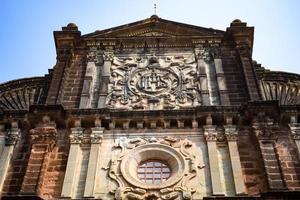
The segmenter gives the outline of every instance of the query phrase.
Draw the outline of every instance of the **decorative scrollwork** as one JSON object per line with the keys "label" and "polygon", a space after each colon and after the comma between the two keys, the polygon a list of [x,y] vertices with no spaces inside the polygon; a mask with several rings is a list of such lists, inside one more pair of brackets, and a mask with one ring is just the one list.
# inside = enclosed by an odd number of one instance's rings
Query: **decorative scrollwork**
{"label": "decorative scrollwork", "polygon": [[180,56],[158,57],[154,55],[144,58],[132,58],[134,57],[120,58],[114,57],[112,62],[111,73],[109,88],[109,94],[106,103],[108,107],[130,109],[174,109],[184,107],[199,105],[201,101],[198,86],[195,58],[194,56],[186,57]]}
{"label": "decorative scrollwork", "polygon": [[[115,199],[122,200],[133,199],[133,200],[156,199],[168,200],[183,199],[191,200],[196,189],[188,186],[191,180],[196,177],[199,169],[202,169],[206,166],[200,163],[198,159],[194,144],[190,141],[186,139],[182,140],[171,136],[167,136],[163,138],[135,138],[129,139],[121,138],[117,139],[114,148],[112,159],[109,166],[103,169],[108,170],[108,175],[112,181],[116,183],[115,187],[110,187],[110,192],[114,195]],[[156,159],[163,159],[167,158],[173,174],[169,179],[159,185],[145,183],[136,178],[134,169],[136,164],[141,162],[145,159],[150,159],[152,155],[156,155]],[[131,187],[133,185],[136,187]]]}

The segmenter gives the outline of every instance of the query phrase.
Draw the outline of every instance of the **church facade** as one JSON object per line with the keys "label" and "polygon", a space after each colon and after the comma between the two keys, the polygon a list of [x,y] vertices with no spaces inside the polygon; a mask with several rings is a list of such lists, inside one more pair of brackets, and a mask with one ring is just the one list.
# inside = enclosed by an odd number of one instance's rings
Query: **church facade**
{"label": "church facade", "polygon": [[54,33],[57,57],[56,65],[43,77],[28,78],[10,81],[0,85],[0,186],[2,199],[81,199],[116,200],[184,200],[217,199],[300,199],[300,75],[267,70],[252,59],[254,28],[239,20],[234,20],[225,31],[195,26],[166,20],[154,15],[147,19],[109,29],[82,35],[75,23],[71,23]]}

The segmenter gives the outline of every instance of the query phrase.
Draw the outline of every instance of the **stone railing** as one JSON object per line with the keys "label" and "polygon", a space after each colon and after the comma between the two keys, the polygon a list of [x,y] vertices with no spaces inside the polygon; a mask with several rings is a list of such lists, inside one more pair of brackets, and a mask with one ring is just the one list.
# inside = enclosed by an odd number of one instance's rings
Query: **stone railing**
{"label": "stone railing", "polygon": [[256,71],[260,87],[263,100],[278,100],[280,105],[293,105],[300,104],[300,75],[291,73],[275,71],[272,71],[266,70],[258,65],[259,66]]}
{"label": "stone railing", "polygon": [[46,98],[50,77],[49,79],[49,75],[44,77],[37,77],[20,79],[7,82],[0,85],[0,112],[14,110],[28,110],[29,106],[35,104],[44,104]]}

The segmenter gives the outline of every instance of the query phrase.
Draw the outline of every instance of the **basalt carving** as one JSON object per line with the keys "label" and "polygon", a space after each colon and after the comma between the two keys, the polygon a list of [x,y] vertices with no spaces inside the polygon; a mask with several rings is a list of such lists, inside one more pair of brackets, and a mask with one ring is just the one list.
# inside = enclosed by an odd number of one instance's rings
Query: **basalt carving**
{"label": "basalt carving", "polygon": [[177,109],[183,107],[195,106],[200,104],[200,96],[199,96],[195,57],[193,55],[185,56],[157,56],[154,55],[146,57],[130,57],[122,58],[114,57],[111,68],[111,74],[109,88],[109,94],[106,102],[107,106],[112,108],[135,109],[147,110],[148,109]]}
{"label": "basalt carving", "polygon": [[[193,194],[197,189],[189,186],[189,181],[196,177],[199,170],[203,169],[205,166],[199,162],[199,160],[196,155],[194,143],[186,139],[182,140],[178,138],[168,136],[163,138],[131,138],[133,139],[120,138],[117,140],[113,149],[113,155],[109,165],[104,169],[108,171],[108,175],[110,178],[110,193],[114,195],[115,199],[120,200],[142,200],[146,199],[169,200],[179,200],[184,199],[189,200],[193,199]],[[135,172],[136,174],[137,163],[151,158],[151,154],[157,155],[157,159],[161,159],[168,158],[169,166],[172,171],[172,176],[167,180],[157,185],[143,182],[136,177]]]}

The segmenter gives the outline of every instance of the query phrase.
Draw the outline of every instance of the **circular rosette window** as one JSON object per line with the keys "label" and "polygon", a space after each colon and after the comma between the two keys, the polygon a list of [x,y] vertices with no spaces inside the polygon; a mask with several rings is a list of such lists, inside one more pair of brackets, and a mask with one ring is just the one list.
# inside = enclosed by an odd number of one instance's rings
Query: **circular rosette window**
{"label": "circular rosette window", "polygon": [[[121,172],[125,180],[129,183],[137,187],[147,189],[159,189],[171,186],[175,184],[181,180],[184,174],[185,170],[185,162],[183,156],[175,149],[169,146],[161,144],[146,144],[137,147],[129,152],[123,158],[120,166]],[[140,171],[144,168],[146,163],[149,165],[150,173],[149,175],[153,178],[152,181],[146,181],[145,173],[141,175]],[[159,169],[159,167],[161,172],[165,172],[159,176],[160,178],[155,178],[155,170]]]}

